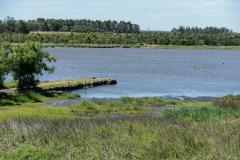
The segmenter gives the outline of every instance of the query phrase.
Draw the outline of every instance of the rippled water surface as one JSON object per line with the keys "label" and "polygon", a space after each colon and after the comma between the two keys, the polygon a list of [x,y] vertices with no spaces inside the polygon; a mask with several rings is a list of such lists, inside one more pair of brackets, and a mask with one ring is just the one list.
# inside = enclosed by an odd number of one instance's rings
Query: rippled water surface
{"label": "rippled water surface", "polygon": [[56,70],[52,75],[45,74],[42,78],[43,80],[74,79],[81,77],[110,77],[117,80],[118,84],[115,86],[106,86],[89,89],[87,91],[83,90],[74,91],[75,93],[86,94],[90,98],[94,97],[101,98],[117,98],[123,96],[139,97],[146,96],[187,96],[191,97],[206,96],[220,96],[228,94],[236,94],[240,93],[240,51],[218,50],[200,50],[148,49],[104,49],[70,48],[47,48],[46,50],[57,58],[57,61],[54,65]]}

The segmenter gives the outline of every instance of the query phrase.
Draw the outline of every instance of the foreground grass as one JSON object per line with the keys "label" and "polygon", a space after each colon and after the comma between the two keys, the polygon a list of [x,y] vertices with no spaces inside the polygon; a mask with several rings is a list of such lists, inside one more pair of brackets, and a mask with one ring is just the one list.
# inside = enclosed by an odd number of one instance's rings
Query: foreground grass
{"label": "foreground grass", "polygon": [[[116,100],[85,100],[78,103],[67,106],[60,106],[50,107],[46,104],[52,101],[64,99],[73,99],[78,97],[67,94],[61,94],[50,96],[43,95],[38,93],[25,93],[24,97],[31,97],[26,102],[22,101],[14,105],[0,107],[0,159],[31,159],[35,160],[56,159],[108,159],[112,160],[135,159],[148,159],[152,160],[165,159],[240,159],[240,155],[239,151],[240,147],[240,110],[236,107],[239,99],[238,96],[225,97],[212,101],[176,100],[172,99],[150,98],[130,98],[126,97]],[[125,116],[110,116],[117,114]]]}
{"label": "foreground grass", "polygon": [[1,122],[0,133],[1,131],[0,140],[0,159],[31,159],[63,159],[110,159],[114,160],[119,159],[210,159],[239,159],[240,156],[239,151],[239,134],[240,130],[239,126],[240,120],[210,121],[206,121],[199,123],[185,120],[170,118],[159,118],[135,117],[126,119],[109,119],[85,120],[81,119],[67,120],[23,119],[17,119],[9,121],[5,121]]}

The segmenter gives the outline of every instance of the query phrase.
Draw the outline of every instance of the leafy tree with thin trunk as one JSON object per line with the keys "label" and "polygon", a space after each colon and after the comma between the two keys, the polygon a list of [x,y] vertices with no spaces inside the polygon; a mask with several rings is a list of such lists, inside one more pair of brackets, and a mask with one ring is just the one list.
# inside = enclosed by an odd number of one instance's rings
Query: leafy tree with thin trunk
{"label": "leafy tree with thin trunk", "polygon": [[48,53],[42,50],[42,47],[38,44],[32,43],[31,42],[21,45],[17,45],[13,47],[12,52],[10,59],[11,63],[11,70],[13,74],[13,78],[18,81],[18,89],[21,90],[25,90],[35,88],[38,82],[38,79],[36,78],[38,75],[42,75],[44,71],[47,72],[53,72],[54,68],[47,65],[47,62],[50,62],[55,61],[55,58],[53,57]]}

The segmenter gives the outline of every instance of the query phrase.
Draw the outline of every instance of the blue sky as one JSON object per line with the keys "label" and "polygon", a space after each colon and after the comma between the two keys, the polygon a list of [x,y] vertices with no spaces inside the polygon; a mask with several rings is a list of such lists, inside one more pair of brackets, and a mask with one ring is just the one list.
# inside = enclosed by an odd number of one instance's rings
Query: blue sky
{"label": "blue sky", "polygon": [[209,26],[225,26],[234,30],[240,32],[240,0],[0,0],[0,19],[3,19],[7,16],[11,16],[17,19],[34,19],[39,17],[50,18],[79,18],[107,20],[108,19],[124,20],[131,21],[138,24],[145,30],[149,28],[152,30],[169,30],[180,25],[189,26],[198,26],[202,27]]}

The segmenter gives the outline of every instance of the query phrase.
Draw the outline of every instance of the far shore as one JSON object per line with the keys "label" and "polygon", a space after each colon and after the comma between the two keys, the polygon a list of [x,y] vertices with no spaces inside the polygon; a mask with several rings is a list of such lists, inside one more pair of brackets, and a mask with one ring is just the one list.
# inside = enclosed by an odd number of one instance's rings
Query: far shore
{"label": "far shore", "polygon": [[[143,48],[148,49],[146,48],[155,49],[182,49],[199,50],[240,50],[240,46],[217,46],[199,45],[190,46],[180,45],[158,45],[140,44],[66,44],[60,44],[46,43],[42,43],[43,47],[46,48],[53,48],[57,47],[68,48]],[[19,44],[17,43],[12,43],[15,44]]]}
{"label": "far shore", "polygon": [[135,45],[117,44],[43,44],[43,47],[47,48],[52,47],[61,47],[72,48],[70,47],[77,48],[143,48],[148,49],[146,48],[153,49],[190,49],[195,50],[193,49],[200,50],[221,50],[240,50],[240,46],[206,46],[208,45],[200,46],[201,45],[193,46],[173,45]]}

